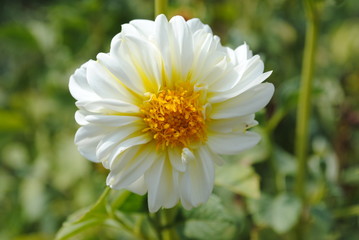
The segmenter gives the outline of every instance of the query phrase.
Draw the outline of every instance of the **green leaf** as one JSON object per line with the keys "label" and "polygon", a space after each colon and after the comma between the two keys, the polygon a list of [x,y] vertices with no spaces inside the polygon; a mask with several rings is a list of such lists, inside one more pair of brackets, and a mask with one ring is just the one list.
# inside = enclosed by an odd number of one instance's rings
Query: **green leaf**
{"label": "green leaf", "polygon": [[120,212],[148,212],[147,202],[146,200],[147,196],[145,195],[142,196],[137,194],[131,193],[127,196],[126,201],[118,208],[122,211]]}
{"label": "green leaf", "polygon": [[137,213],[125,213],[118,211],[114,212],[118,224],[119,221],[122,225],[116,226],[116,228],[121,230],[119,234],[120,238],[118,239],[156,239],[156,232],[151,224],[147,214]]}
{"label": "green leaf", "polygon": [[111,208],[114,210],[119,210],[122,212],[148,212],[147,201],[147,195],[139,195],[126,190],[121,190],[123,191],[116,191],[114,196],[112,197],[111,202]]}
{"label": "green leaf", "polygon": [[233,192],[247,197],[254,198],[259,198],[260,194],[259,181],[259,176],[255,172],[252,167],[247,165],[242,164],[238,163],[233,164],[229,164],[219,167],[216,173],[216,184],[225,188]]}
{"label": "green leaf", "polygon": [[224,207],[218,197],[214,195],[212,195],[206,204],[200,206],[190,211],[184,211],[185,218],[187,219],[184,229],[184,233],[187,238],[194,239],[233,239],[233,236],[236,230],[236,221]]}
{"label": "green leaf", "polygon": [[98,226],[104,222],[104,218],[90,218],[88,219],[84,219],[80,221],[73,221],[75,222],[68,221],[64,223],[62,227],[57,234],[55,239],[58,240],[62,240],[67,239],[83,231],[84,230],[94,226]]}
{"label": "green leaf", "polygon": [[299,218],[301,208],[301,204],[300,200],[296,197],[290,194],[283,193],[273,198],[267,195],[262,195],[260,199],[256,200],[248,200],[248,205],[249,209],[253,216],[254,221],[259,225],[265,226],[269,226],[276,232],[280,234],[287,232],[295,225]]}
{"label": "green leaf", "polygon": [[67,239],[90,227],[99,225],[105,222],[107,218],[107,211],[106,209],[107,199],[110,189],[106,187],[106,189],[97,202],[91,207],[86,208],[78,211],[71,215],[58,232],[55,239],[58,240],[62,240]]}
{"label": "green leaf", "polygon": [[271,196],[264,194],[263,193],[259,199],[247,199],[247,203],[249,210],[252,215],[254,221],[257,225],[262,226],[267,226],[270,224],[271,218],[271,206],[273,199]]}
{"label": "green leaf", "polygon": [[278,233],[284,233],[291,229],[295,225],[298,220],[300,213],[301,207],[301,203],[299,199],[292,195],[286,194],[281,194],[275,198],[271,206],[271,220],[272,218],[271,225],[274,230]]}

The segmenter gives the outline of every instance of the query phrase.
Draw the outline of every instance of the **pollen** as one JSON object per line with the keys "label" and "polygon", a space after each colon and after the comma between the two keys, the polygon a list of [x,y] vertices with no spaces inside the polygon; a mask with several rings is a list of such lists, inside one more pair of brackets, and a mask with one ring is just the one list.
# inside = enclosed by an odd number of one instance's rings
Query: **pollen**
{"label": "pollen", "polygon": [[206,141],[205,120],[202,111],[203,109],[200,104],[199,100],[200,96],[200,92],[193,91],[188,87],[178,87],[174,89],[164,89],[155,94],[151,94],[148,100],[144,101],[141,110],[144,122],[146,123],[147,127],[143,129],[143,132],[149,132],[153,135],[153,139],[157,142],[157,149],[164,149],[168,147],[187,147],[194,143]]}

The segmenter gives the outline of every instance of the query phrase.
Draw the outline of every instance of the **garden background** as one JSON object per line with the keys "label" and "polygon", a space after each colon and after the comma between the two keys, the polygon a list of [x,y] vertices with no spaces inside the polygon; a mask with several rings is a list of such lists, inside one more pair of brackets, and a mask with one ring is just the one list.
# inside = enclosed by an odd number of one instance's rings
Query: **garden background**
{"label": "garden background", "polygon": [[[308,173],[306,177],[306,202],[302,203],[295,193],[295,179],[297,168],[295,154],[295,135],[298,95],[300,84],[306,28],[306,16],[302,1],[286,0],[169,0],[167,16],[182,15],[187,19],[197,17],[211,26],[215,34],[220,36],[222,44],[234,48],[246,41],[255,54],[259,54],[264,61],[266,70],[274,70],[269,80],[277,87],[274,96],[267,108],[256,115],[260,125],[253,130],[261,133],[263,139],[258,146],[237,156],[226,157],[227,165],[217,168],[217,184],[214,194],[206,205],[192,211],[182,213],[184,221],[177,225],[183,239],[294,239],[301,218],[306,220],[302,231],[306,239],[359,239],[359,4],[358,0],[314,0],[317,10],[318,30],[314,70],[308,145]],[[0,0],[0,239],[30,240],[53,239],[56,233],[70,214],[94,203],[103,192],[107,171],[101,164],[94,164],[80,156],[73,141],[77,126],[74,119],[76,108],[68,89],[68,79],[77,67],[89,59],[95,59],[97,52],[108,52],[111,38],[121,30],[121,25],[137,18],[154,19],[153,0],[51,0]],[[102,222],[70,239],[140,239]],[[123,203],[117,206],[119,211],[134,216],[146,207],[146,198],[130,194]]]}

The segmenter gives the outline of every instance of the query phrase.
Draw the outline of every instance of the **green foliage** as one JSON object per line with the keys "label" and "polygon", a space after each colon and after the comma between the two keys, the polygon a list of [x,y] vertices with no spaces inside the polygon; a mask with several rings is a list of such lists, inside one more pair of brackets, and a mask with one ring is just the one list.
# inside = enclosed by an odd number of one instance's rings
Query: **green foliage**
{"label": "green foliage", "polygon": [[79,210],[70,216],[69,216],[68,220],[64,223],[62,228],[58,232],[56,236],[56,240],[64,240],[69,238],[81,232],[86,229],[102,224],[107,220],[107,212],[106,208],[107,204],[106,202],[107,198],[106,197],[111,189],[106,189],[103,194],[94,206],[87,208]]}
{"label": "green foliage", "polygon": [[217,185],[225,188],[237,194],[243,195],[243,196],[251,198],[258,198],[260,194],[259,183],[259,176],[255,172],[252,167],[247,165],[241,164],[240,165],[238,161],[233,164],[226,164],[217,170],[216,174],[216,178],[215,180]]}
{"label": "green foliage", "polygon": [[201,240],[210,239],[233,239],[234,235],[236,232],[236,219],[230,215],[227,209],[223,206],[219,197],[212,195],[206,204],[204,204],[190,211],[185,211],[184,213],[186,220],[184,228],[184,232],[185,236],[189,239],[197,239]]}
{"label": "green foliage", "polygon": [[259,225],[266,226],[270,226],[273,230],[279,234],[287,233],[297,222],[299,218],[301,207],[301,203],[299,199],[292,195],[283,193],[277,196],[271,197],[266,195],[262,195],[260,199],[256,200],[249,200],[248,203],[249,209],[253,216],[254,221]]}

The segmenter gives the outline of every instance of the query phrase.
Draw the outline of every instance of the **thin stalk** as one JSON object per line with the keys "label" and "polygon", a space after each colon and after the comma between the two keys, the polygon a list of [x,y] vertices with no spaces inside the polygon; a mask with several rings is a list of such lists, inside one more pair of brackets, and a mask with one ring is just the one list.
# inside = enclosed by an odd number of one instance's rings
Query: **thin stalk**
{"label": "thin stalk", "polygon": [[304,216],[306,205],[306,188],[305,190],[307,174],[308,150],[309,121],[311,110],[311,97],[313,81],[313,75],[315,63],[316,43],[318,26],[317,13],[313,0],[303,0],[307,21],[307,25],[305,43],[302,67],[301,84],[299,94],[297,113],[296,138],[296,144],[295,146],[297,162],[297,167],[295,187],[296,194],[302,201],[303,205],[301,218],[298,222],[296,229],[296,233],[297,239],[305,239],[305,221]]}
{"label": "thin stalk", "polygon": [[176,217],[178,212],[178,208],[176,207],[174,207],[170,209],[163,209],[162,212],[162,223],[163,221],[162,230],[162,235],[164,240],[178,240],[180,239],[177,233],[175,227],[174,229]]}
{"label": "thin stalk", "polygon": [[153,214],[149,214],[149,219],[152,226],[156,232],[158,240],[178,240],[180,239],[175,229],[177,213],[178,213],[178,207],[174,207],[170,209],[161,209],[157,212]]}
{"label": "thin stalk", "polygon": [[301,86],[299,92],[299,96],[297,112],[296,141],[297,172],[295,189],[298,196],[303,200],[305,200],[305,182],[307,171],[307,160],[309,123],[311,108],[311,97],[313,78],[315,54],[318,24],[316,12],[314,4],[312,0],[304,0],[305,9],[307,17],[307,26],[305,44],[302,67],[302,71]]}
{"label": "thin stalk", "polygon": [[165,14],[166,16],[167,8],[167,4],[168,6],[167,0],[155,0],[155,17],[161,14]]}

